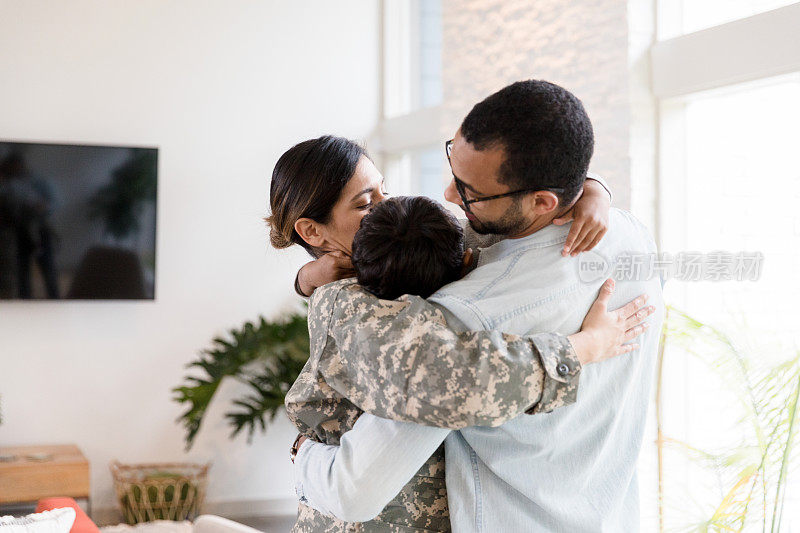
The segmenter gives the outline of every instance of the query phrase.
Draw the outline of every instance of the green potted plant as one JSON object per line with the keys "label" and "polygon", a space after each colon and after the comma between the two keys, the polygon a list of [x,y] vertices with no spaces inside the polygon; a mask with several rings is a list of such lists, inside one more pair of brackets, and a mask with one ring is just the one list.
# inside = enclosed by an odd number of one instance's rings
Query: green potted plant
{"label": "green potted plant", "polygon": [[187,364],[187,368],[201,370],[200,375],[189,375],[184,378],[184,384],[173,389],[174,400],[189,407],[178,419],[186,430],[185,442],[187,451],[191,448],[206,412],[223,379],[232,378],[246,385],[246,392],[239,398],[233,401],[233,408],[225,415],[232,429],[231,438],[246,428],[249,442],[257,428],[265,432],[267,419],[272,420],[283,406],[286,393],[297,378],[309,356],[309,342],[307,318],[305,314],[294,313],[275,321],[269,321],[260,316],[254,323],[249,321],[237,329],[231,329],[227,338],[219,337],[214,338],[211,347],[202,351],[197,359]]}

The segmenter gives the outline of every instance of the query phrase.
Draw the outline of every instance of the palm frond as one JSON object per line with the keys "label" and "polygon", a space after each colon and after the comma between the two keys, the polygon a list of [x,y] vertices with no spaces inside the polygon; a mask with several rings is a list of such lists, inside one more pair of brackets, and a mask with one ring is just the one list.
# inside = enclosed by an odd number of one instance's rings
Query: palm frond
{"label": "palm frond", "polygon": [[697,467],[713,475],[721,489],[719,502],[701,519],[693,518],[684,524],[695,531],[751,531],[757,529],[774,532],[780,531],[787,478],[800,458],[793,445],[797,431],[796,419],[800,394],[800,352],[776,364],[770,363],[747,343],[741,344],[721,330],[670,307],[664,327],[666,341],[702,363],[719,378],[741,407],[736,423],[740,426],[741,443],[714,450],[701,449],[688,443],[662,436],[659,443],[661,449],[669,448],[679,452]]}
{"label": "palm frond", "polygon": [[281,320],[269,321],[262,316],[255,322],[246,322],[239,328],[230,330],[227,337],[215,337],[210,348],[201,351],[198,359],[187,364],[187,369],[198,369],[202,371],[200,376],[189,375],[184,378],[184,385],[172,389],[175,402],[188,405],[188,409],[178,418],[186,430],[185,442],[187,451],[191,448],[210,404],[224,378],[233,378],[246,384],[249,392],[244,398],[233,402],[242,410],[227,413],[226,417],[233,428],[232,437],[244,428],[249,428],[248,441],[258,425],[263,432],[266,428],[265,416],[269,415],[271,421],[283,403],[286,393],[299,374],[308,357],[309,351],[307,316],[299,314],[293,314]]}

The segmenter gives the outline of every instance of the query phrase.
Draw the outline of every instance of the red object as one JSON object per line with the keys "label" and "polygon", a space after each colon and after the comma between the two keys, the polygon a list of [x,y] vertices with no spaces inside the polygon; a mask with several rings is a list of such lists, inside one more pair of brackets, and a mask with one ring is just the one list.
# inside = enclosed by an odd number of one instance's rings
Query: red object
{"label": "red object", "polygon": [[96,525],[82,509],[78,505],[74,499],[69,497],[50,497],[39,500],[36,510],[37,513],[58,508],[71,507],[75,509],[76,515],[75,521],[69,533],[100,533],[99,529]]}

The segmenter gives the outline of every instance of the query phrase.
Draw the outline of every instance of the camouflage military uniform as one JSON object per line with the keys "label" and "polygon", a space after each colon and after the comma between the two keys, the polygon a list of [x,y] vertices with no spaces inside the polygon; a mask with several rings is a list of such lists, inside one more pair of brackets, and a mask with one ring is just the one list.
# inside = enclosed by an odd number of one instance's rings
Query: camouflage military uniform
{"label": "camouflage military uniform", "polygon": [[[314,292],[309,305],[310,358],[286,397],[287,414],[302,433],[319,442],[336,445],[364,410],[379,417],[455,429],[476,425],[497,426],[525,411],[530,414],[544,412],[575,402],[580,365],[567,337],[551,333],[522,337],[493,331],[455,333],[447,326],[443,313],[423,298],[407,295],[395,300],[379,300],[356,284],[354,278],[327,284]],[[444,473],[444,454],[442,445],[415,476],[373,521],[349,524],[317,511],[301,503],[294,532],[407,532],[450,531]]]}

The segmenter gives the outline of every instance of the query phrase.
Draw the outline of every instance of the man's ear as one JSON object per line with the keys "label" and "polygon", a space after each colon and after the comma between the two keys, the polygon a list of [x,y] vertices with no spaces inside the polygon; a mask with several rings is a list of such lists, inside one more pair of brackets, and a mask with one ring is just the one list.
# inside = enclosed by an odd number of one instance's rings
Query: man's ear
{"label": "man's ear", "polygon": [[304,241],[313,247],[318,248],[322,248],[326,241],[323,235],[323,230],[320,224],[317,222],[308,218],[300,218],[295,222],[294,227],[295,230]]}
{"label": "man's ear", "polygon": [[461,278],[470,270],[474,260],[474,256],[472,248],[467,248],[463,256],[463,261],[462,265]]}
{"label": "man's ear", "polygon": [[556,212],[560,205],[560,201],[557,195],[550,191],[544,190],[535,192],[528,197],[532,203],[529,207],[532,212],[538,215],[543,215]]}

